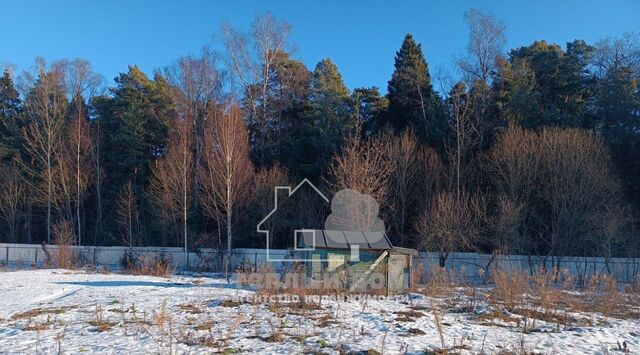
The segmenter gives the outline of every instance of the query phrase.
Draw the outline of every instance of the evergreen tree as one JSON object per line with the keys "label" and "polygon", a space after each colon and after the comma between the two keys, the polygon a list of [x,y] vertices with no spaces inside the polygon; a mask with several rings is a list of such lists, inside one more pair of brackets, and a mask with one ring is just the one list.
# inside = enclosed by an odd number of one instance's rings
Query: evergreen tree
{"label": "evergreen tree", "polygon": [[389,125],[397,132],[403,131],[407,128],[413,129],[422,140],[434,146],[438,146],[442,143],[444,123],[443,109],[440,98],[433,90],[428,67],[422,52],[421,45],[414,40],[411,34],[407,34],[400,49],[396,53],[394,65],[395,69],[391,79],[388,83],[388,92],[389,108],[382,125]]}
{"label": "evergreen tree", "polygon": [[167,127],[174,115],[174,111],[170,86],[164,78],[157,74],[152,81],[136,66],[132,66],[127,73],[122,73],[115,79],[116,86],[110,89],[112,97],[97,97],[93,103],[100,121],[103,137],[100,148],[104,169],[107,173],[105,184],[105,205],[107,211],[114,212],[113,206],[121,189],[130,182],[137,195],[141,197],[150,176],[152,163],[164,153],[168,132]]}
{"label": "evergreen tree", "polygon": [[317,178],[325,168],[330,158],[341,146],[344,135],[351,131],[354,126],[354,118],[351,112],[351,99],[349,93],[335,64],[329,59],[323,59],[316,67],[311,78],[308,98],[304,102],[300,102],[285,113],[284,118],[287,139],[283,141],[283,148],[281,152],[281,163],[290,170],[290,175],[296,178]]}
{"label": "evergreen tree", "polygon": [[[246,89],[252,92],[246,92],[242,101],[242,106],[249,134],[253,159],[258,166],[266,167],[272,164],[274,160],[280,159],[281,151],[285,140],[288,139],[283,117],[296,106],[308,99],[309,85],[312,75],[302,62],[291,59],[286,52],[280,52],[274,59],[274,66],[279,69],[271,73],[265,91],[260,84],[251,85]],[[256,107],[260,107],[261,111],[257,114]]]}
{"label": "evergreen tree", "polygon": [[635,203],[637,208],[640,200],[640,92],[639,78],[634,77],[634,70],[630,67],[615,67],[610,69],[606,75],[598,84],[596,94],[597,109],[596,116],[600,132],[607,142],[612,154],[614,162],[619,170],[630,200]]}
{"label": "evergreen tree", "polygon": [[321,116],[320,119],[325,125],[327,131],[331,136],[334,145],[340,145],[341,140],[343,133],[353,127],[353,118],[350,111],[351,107],[350,94],[344,83],[336,65],[330,59],[326,58],[316,65],[311,81],[310,98],[311,103],[315,106]]}
{"label": "evergreen tree", "polygon": [[381,96],[378,87],[373,86],[369,88],[355,88],[352,95],[353,109],[355,118],[361,125],[361,133],[363,137],[368,137],[379,129],[376,125],[381,123],[381,116],[385,113],[388,108],[388,101],[386,97]]}
{"label": "evergreen tree", "polygon": [[544,125],[556,125],[566,127],[588,127],[593,125],[585,116],[585,103],[590,93],[590,75],[588,69],[589,61],[594,49],[581,40],[576,40],[567,44],[567,52],[563,51],[558,44],[549,44],[545,41],[536,41],[529,46],[521,47],[510,52],[510,63],[516,66],[516,62],[525,63],[535,75],[534,91],[540,96],[538,104],[540,115],[535,126]]}
{"label": "evergreen tree", "polygon": [[535,74],[531,69],[525,60],[516,59],[512,62],[502,60],[498,62],[498,70],[492,86],[494,90],[496,111],[505,126],[510,122],[514,122],[526,127],[536,127],[542,124],[541,120],[542,111],[539,101],[539,93],[535,90],[536,86]]}
{"label": "evergreen tree", "polygon": [[3,75],[0,79],[0,162],[7,161],[19,151],[19,137],[18,116],[21,110],[21,101],[18,93],[14,86],[11,75],[8,70],[5,70]]}

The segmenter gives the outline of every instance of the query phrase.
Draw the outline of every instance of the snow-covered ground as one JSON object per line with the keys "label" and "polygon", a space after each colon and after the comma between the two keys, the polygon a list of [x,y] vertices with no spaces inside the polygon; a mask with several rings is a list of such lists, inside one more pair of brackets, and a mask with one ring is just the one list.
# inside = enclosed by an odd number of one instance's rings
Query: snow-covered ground
{"label": "snow-covered ground", "polygon": [[[0,354],[71,353],[127,354],[210,353],[215,352],[238,353],[338,353],[340,349],[347,352],[421,353],[442,347],[441,340],[448,349],[458,349],[465,353],[518,353],[522,348],[529,352],[549,354],[582,354],[615,353],[619,343],[626,342],[630,353],[640,353],[640,320],[607,319],[597,314],[579,314],[583,324],[564,330],[540,320],[529,326],[532,331],[523,333],[516,316],[502,313],[499,320],[486,316],[490,309],[479,307],[474,314],[450,310],[432,311],[432,299],[419,295],[408,299],[353,301],[323,301],[320,306],[295,307],[270,303],[253,304],[232,302],[239,297],[253,296],[253,291],[239,290],[220,279],[194,276],[176,276],[169,278],[61,270],[23,270],[19,271],[0,271]],[[434,318],[441,313],[442,340]]]}

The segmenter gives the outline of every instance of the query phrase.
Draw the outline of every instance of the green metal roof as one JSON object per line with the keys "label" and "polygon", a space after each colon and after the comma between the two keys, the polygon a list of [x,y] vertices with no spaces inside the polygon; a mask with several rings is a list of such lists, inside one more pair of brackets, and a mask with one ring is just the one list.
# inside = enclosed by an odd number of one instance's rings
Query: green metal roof
{"label": "green metal roof", "polygon": [[391,250],[393,247],[385,233],[377,231],[349,231],[327,230],[306,230],[298,232],[297,248],[302,249],[319,248],[340,249],[351,249],[351,247],[357,245],[360,250]]}

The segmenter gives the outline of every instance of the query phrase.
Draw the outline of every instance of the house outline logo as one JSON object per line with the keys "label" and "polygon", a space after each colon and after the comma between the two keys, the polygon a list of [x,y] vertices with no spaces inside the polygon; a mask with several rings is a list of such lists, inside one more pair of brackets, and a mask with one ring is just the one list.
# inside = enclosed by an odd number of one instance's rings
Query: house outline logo
{"label": "house outline logo", "polygon": [[[274,208],[256,225],[256,231],[265,235],[266,241],[266,254],[268,262],[281,262],[285,261],[294,262],[304,262],[309,261],[308,259],[288,258],[272,258],[270,251],[270,233],[268,229],[263,229],[262,227],[267,220],[275,213],[277,212],[279,205],[278,196],[279,191],[287,191],[286,199],[294,194],[305,184],[309,185],[326,203],[330,203],[330,201],[317,187],[306,178],[304,178],[301,182],[292,189],[291,186],[276,186],[274,189]],[[294,251],[311,251],[315,250],[315,230],[307,229],[298,229],[294,231]],[[309,248],[299,248],[297,244],[297,236],[301,233],[309,233],[313,232],[313,245]]]}

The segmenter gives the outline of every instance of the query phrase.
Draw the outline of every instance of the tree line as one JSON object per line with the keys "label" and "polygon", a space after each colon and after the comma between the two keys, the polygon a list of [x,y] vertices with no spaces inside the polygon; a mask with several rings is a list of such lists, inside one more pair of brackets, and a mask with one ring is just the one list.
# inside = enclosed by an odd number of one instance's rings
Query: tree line
{"label": "tree line", "polygon": [[[311,70],[295,58],[289,23],[268,13],[256,17],[246,31],[224,23],[219,30],[225,50],[217,53],[207,46],[196,54],[186,55],[149,76],[134,65],[118,75],[110,86],[82,59],[52,61],[37,59],[32,70],[16,76],[7,68],[0,82],[0,241],[16,243],[55,243],[60,225],[71,231],[79,245],[182,246],[190,250],[204,245],[222,248],[261,246],[254,226],[272,209],[273,187],[310,179],[328,193],[347,187],[376,198],[393,244],[439,252],[443,264],[450,252],[467,251],[545,255],[639,256],[640,246],[635,230],[640,204],[640,42],[635,33],[590,44],[578,39],[561,46],[541,40],[506,52],[506,26],[490,14],[472,8],[464,15],[470,30],[467,51],[454,59],[455,74],[429,68],[420,44],[408,33],[395,54],[394,70],[384,96],[378,87],[347,88],[331,58],[323,59]],[[323,207],[309,202],[303,212],[310,221],[318,217]]]}

